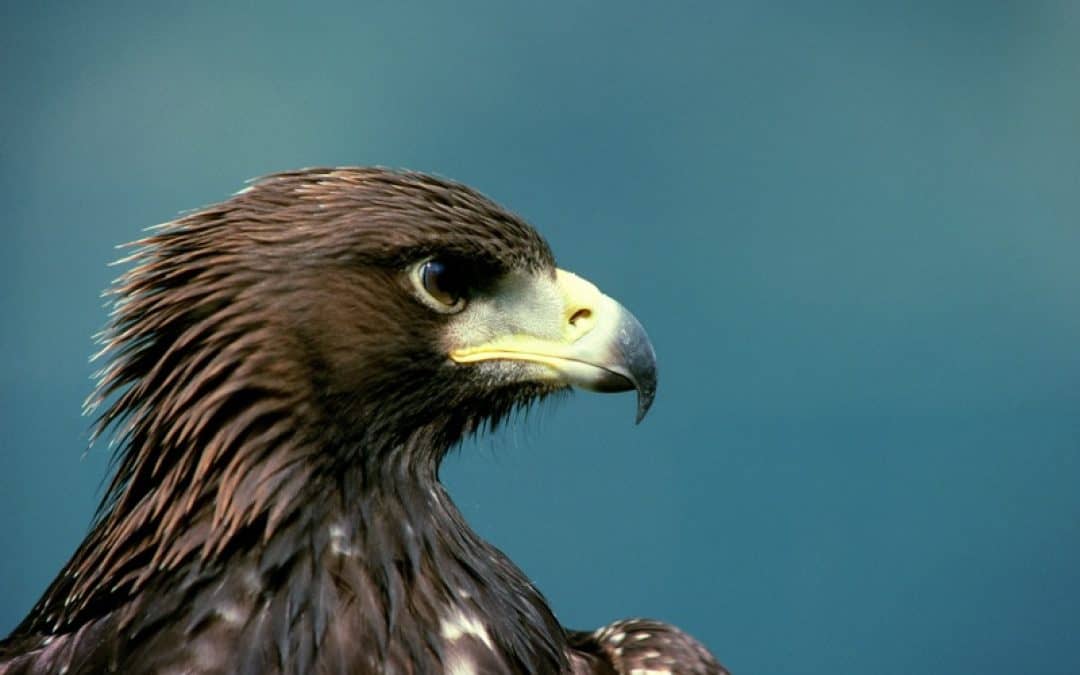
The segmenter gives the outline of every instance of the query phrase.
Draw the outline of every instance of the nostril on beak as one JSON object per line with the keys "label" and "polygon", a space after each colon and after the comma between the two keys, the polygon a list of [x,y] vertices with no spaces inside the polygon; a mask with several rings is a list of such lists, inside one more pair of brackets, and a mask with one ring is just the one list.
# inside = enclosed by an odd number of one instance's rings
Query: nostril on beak
{"label": "nostril on beak", "polygon": [[574,312],[572,316],[570,317],[569,322],[573,327],[578,327],[580,323],[584,322],[591,318],[592,312],[586,308],[581,308]]}
{"label": "nostril on beak", "polygon": [[590,331],[593,323],[592,314],[591,310],[587,308],[579,308],[572,313],[568,321],[573,338],[577,339]]}

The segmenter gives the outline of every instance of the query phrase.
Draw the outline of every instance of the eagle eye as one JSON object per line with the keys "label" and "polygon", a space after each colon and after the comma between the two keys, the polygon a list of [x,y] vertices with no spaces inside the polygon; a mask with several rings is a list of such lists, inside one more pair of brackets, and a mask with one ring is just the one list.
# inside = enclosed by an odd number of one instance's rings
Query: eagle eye
{"label": "eagle eye", "polygon": [[437,311],[444,313],[455,313],[463,309],[466,303],[467,287],[467,279],[460,263],[434,258],[419,263],[413,270],[413,281],[421,300]]}

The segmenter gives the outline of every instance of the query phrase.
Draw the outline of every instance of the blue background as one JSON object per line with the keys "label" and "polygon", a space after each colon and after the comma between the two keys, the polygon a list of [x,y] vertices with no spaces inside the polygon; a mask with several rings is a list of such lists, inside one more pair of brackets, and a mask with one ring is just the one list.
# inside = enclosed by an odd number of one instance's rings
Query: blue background
{"label": "blue background", "polygon": [[646,422],[634,428],[632,397],[583,395],[541,409],[513,429],[470,444],[448,462],[444,476],[468,519],[532,575],[566,624],[588,628],[639,613],[675,622],[701,638],[737,673],[1079,673],[1080,655],[1080,4],[1074,2],[741,2],[718,3],[428,3],[104,3],[6,3],[0,11],[0,190],[4,244],[0,251],[0,634],[16,625],[81,539],[99,494],[108,456],[103,444],[84,456],[88,424],[79,407],[89,388],[91,336],[106,320],[99,293],[116,274],[114,246],[185,210],[225,198],[251,176],[309,165],[376,164],[430,171],[469,183],[531,220],[549,239],[561,265],[590,278],[636,313],[652,334],[662,366],[659,398]]}

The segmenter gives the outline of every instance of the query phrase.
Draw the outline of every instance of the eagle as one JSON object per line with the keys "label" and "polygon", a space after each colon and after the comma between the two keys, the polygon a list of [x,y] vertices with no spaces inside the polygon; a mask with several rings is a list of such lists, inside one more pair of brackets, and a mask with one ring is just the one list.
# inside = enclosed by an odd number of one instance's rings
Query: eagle
{"label": "eagle", "polygon": [[528,223],[467,186],[421,173],[374,168],[319,168],[273,174],[256,181],[227,200],[151,229],[124,261],[130,267],[108,291],[114,303],[98,356],[104,364],[86,406],[97,414],[94,435],[108,434],[116,445],[112,476],[87,536],[26,618],[0,644],[0,675],[108,673],[206,674],[645,673],[721,674],[727,672],[699,642],[671,625],[648,619],[624,619],[590,632],[562,627],[542,594],[506,556],[471,530],[439,481],[439,465],[449,450],[472,433],[493,428],[539,399],[572,387],[605,392],[637,390],[639,422],[654,398],[657,379],[653,346],[635,316],[583,278],[557,267],[549,245]]}

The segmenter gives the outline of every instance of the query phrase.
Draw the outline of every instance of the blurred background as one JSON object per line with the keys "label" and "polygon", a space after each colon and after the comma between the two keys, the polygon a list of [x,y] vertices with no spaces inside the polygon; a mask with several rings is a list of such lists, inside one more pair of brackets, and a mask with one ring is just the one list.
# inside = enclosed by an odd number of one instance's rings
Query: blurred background
{"label": "blurred background", "polygon": [[469,183],[533,222],[548,238],[562,266],[585,275],[633,310],[650,331],[660,358],[658,403],[641,426],[633,426],[633,397],[583,395],[543,407],[513,429],[466,445],[444,467],[444,478],[472,525],[524,567],[568,626],[593,627],[633,614],[670,620],[699,637],[736,673],[1080,673],[1080,143],[1080,4],[1073,2],[753,2],[698,3],[408,3],[7,3],[0,11],[0,194],[4,202],[0,258],[0,634],[6,634],[33,604],[84,535],[108,468],[106,443],[85,452],[89,422],[79,408],[90,387],[92,335],[106,320],[99,293],[118,272],[114,246],[185,210],[221,200],[261,173],[313,165],[383,165],[428,171]]}

